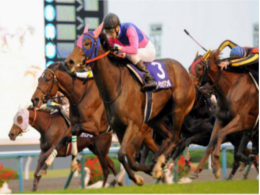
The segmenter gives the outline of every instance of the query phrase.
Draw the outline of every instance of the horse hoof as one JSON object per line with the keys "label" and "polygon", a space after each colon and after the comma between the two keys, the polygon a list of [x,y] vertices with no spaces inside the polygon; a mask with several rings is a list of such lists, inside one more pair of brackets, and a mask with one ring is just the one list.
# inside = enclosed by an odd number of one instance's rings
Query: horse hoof
{"label": "horse hoof", "polygon": [[109,187],[115,187],[116,183],[117,183],[116,180],[113,180],[109,185]]}
{"label": "horse hoof", "polygon": [[136,183],[137,185],[142,186],[144,184],[144,180],[141,176],[137,175],[135,175]]}
{"label": "horse hoof", "polygon": [[37,189],[37,184],[33,184],[33,189],[31,190],[35,192]]}
{"label": "horse hoof", "polygon": [[71,171],[74,172],[78,169],[78,166],[77,161],[76,163],[72,163],[71,166]]}
{"label": "horse hoof", "polygon": [[245,166],[243,165],[241,165],[238,170],[240,172],[241,172],[245,170]]}
{"label": "horse hoof", "polygon": [[220,176],[220,170],[218,169],[213,169],[213,173],[214,173],[216,179],[217,177],[217,180]]}
{"label": "horse hoof", "polygon": [[122,182],[118,182],[116,183],[120,186],[123,186],[123,183]]}
{"label": "horse hoof", "polygon": [[46,175],[48,173],[46,172],[48,171],[44,170],[41,169],[37,175],[38,177],[41,176]]}
{"label": "horse hoof", "polygon": [[194,172],[193,171],[189,177],[191,179],[197,179],[198,178],[198,174],[197,174]]}
{"label": "horse hoof", "polygon": [[160,170],[154,171],[153,170],[152,175],[154,179],[160,179],[161,178],[163,174],[162,169],[158,169]]}

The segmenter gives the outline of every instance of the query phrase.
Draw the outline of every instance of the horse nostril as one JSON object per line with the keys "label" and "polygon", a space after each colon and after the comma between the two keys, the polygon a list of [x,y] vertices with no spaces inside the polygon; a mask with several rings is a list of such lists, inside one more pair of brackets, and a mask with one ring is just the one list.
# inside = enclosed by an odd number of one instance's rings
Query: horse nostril
{"label": "horse nostril", "polygon": [[9,135],[10,139],[12,137],[14,137],[14,135],[15,134],[11,133]]}
{"label": "horse nostril", "polygon": [[31,100],[33,104],[34,107],[37,106],[38,102],[39,102],[39,98],[36,98]]}
{"label": "horse nostril", "polygon": [[69,65],[73,65],[74,63],[74,61],[70,59],[69,61]]}

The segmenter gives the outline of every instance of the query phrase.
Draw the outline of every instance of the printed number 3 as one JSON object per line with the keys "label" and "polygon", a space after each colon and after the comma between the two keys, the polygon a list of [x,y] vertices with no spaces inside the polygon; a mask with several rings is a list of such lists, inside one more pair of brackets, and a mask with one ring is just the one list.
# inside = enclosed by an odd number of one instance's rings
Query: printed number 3
{"label": "printed number 3", "polygon": [[165,77],[165,73],[163,69],[162,68],[161,64],[156,62],[153,62],[151,63],[153,66],[158,65],[158,68],[161,73],[159,74],[158,72],[157,76],[162,79],[166,78]]}

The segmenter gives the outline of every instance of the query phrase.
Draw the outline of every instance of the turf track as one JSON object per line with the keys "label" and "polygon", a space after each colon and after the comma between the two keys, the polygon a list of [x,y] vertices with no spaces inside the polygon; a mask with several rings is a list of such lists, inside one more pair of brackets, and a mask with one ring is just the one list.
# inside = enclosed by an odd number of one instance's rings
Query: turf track
{"label": "turf track", "polygon": [[[135,194],[139,193],[143,194],[150,193],[155,194],[162,193],[175,194],[179,194],[183,193],[187,194],[191,193],[195,194],[208,193],[213,194],[217,193],[232,194],[259,194],[259,180],[245,180],[243,181],[225,181],[203,182],[194,182],[187,184],[181,184],[175,185],[177,184],[167,185],[162,184],[156,185],[149,185],[139,186],[121,187],[112,188],[98,189],[88,189],[90,190],[82,189],[69,189],[65,190],[47,191],[40,191],[36,193],[41,193],[45,194],[50,193],[60,194],[58,193],[64,194],[68,193],[70,194],[81,193],[85,194],[89,193],[94,194],[100,194],[104,193],[113,194],[121,194],[125,193],[129,194],[133,193]],[[33,192],[25,192],[26,194]]]}

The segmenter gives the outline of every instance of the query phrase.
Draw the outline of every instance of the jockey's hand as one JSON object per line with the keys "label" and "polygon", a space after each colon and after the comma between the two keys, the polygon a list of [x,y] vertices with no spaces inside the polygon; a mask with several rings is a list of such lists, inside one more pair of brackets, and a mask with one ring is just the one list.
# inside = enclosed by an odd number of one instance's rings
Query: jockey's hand
{"label": "jockey's hand", "polygon": [[219,64],[217,65],[220,66],[221,70],[225,69],[223,68],[227,69],[228,64],[229,66],[229,61],[223,61]]}
{"label": "jockey's hand", "polygon": [[113,46],[115,47],[113,47],[109,50],[116,52],[120,51],[119,47]]}

